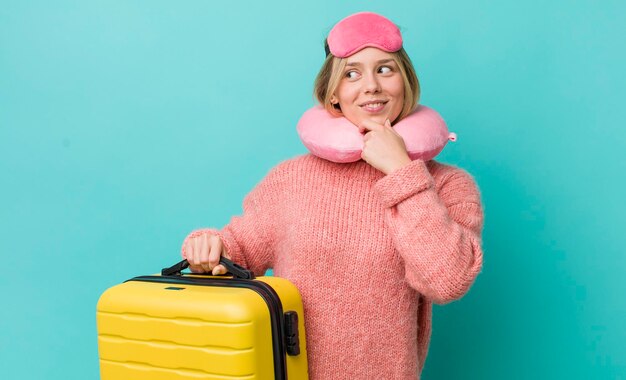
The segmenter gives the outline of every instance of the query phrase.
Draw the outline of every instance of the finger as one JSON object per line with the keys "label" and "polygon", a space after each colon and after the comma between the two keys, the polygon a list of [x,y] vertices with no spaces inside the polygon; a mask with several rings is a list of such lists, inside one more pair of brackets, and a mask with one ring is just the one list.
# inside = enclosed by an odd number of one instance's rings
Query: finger
{"label": "finger", "polygon": [[393,128],[389,119],[387,119],[385,123],[385,127],[387,127],[387,130],[391,132],[396,136],[401,137],[401,135]]}
{"label": "finger", "polygon": [[[190,245],[189,239],[185,241],[182,248],[182,257],[188,261],[191,262],[190,257],[190,252],[192,252],[192,248],[191,250]],[[191,254],[191,257],[193,257],[193,254]]]}
{"label": "finger", "polygon": [[363,135],[363,139],[364,143],[368,141],[369,140],[374,137],[377,132],[377,131],[372,130],[370,131],[369,131]]}
{"label": "finger", "polygon": [[396,137],[397,138],[403,141],[404,141],[404,139],[395,129],[391,128],[390,130]]}
{"label": "finger", "polygon": [[210,272],[211,268],[209,264],[209,253],[208,240],[206,235],[202,235],[198,240],[197,249],[198,253],[196,265],[201,266],[204,272]]}
{"label": "finger", "polygon": [[211,235],[207,234],[205,237],[203,244],[203,254],[202,258],[203,258],[202,264],[206,272],[211,272],[211,271],[214,266],[215,265],[211,265],[210,252],[211,246],[210,248],[211,240],[210,242]]}
{"label": "finger", "polygon": [[359,126],[360,130],[362,128],[367,131],[373,131],[382,130],[384,126],[384,125],[378,123],[374,121],[367,119],[361,122]]}
{"label": "finger", "polygon": [[217,275],[226,274],[227,272],[226,268],[221,264],[220,264],[213,268],[212,273],[213,275]]}
{"label": "finger", "polygon": [[222,249],[221,239],[218,236],[212,235],[210,239],[209,246],[210,251],[209,254],[209,264],[212,269],[216,267],[219,263]]}
{"label": "finger", "polygon": [[199,266],[200,261],[199,256],[199,241],[198,243],[199,237],[194,237],[196,238],[191,239],[189,246],[190,250],[189,251],[188,260],[190,263],[190,265],[197,266]]}
{"label": "finger", "polygon": [[202,272],[202,268],[200,266],[196,265],[196,261],[194,255],[195,250],[193,244],[193,239],[190,239],[185,245],[183,252],[184,258],[188,261],[190,270],[195,273]]}
{"label": "finger", "polygon": [[366,150],[364,149],[361,154],[361,159],[364,160],[364,161],[369,163],[368,159],[369,155],[368,157]]}
{"label": "finger", "polygon": [[201,266],[191,265],[190,264],[189,269],[194,273],[203,273],[204,271],[202,267]]}

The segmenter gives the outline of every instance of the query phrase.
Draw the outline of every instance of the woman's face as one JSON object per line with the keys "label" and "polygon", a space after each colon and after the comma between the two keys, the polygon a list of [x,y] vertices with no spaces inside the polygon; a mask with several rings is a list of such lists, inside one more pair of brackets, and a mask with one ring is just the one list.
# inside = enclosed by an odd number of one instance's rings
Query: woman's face
{"label": "woman's face", "polygon": [[398,67],[391,54],[370,46],[346,58],[347,62],[340,82],[332,100],[338,101],[343,115],[355,125],[360,125],[362,121],[369,119],[382,125],[387,118],[393,123],[402,111],[404,99],[404,81]]}

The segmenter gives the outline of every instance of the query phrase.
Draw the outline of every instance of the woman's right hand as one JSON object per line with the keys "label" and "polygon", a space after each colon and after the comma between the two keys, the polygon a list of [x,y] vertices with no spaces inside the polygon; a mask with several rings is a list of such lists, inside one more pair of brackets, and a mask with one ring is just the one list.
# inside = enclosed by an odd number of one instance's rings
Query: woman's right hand
{"label": "woman's right hand", "polygon": [[189,263],[189,267],[192,272],[199,273],[211,273],[214,275],[225,274],[227,271],[223,265],[218,265],[221,256],[231,259],[225,247],[219,236],[208,233],[204,233],[188,239],[184,242],[183,251],[184,256]]}

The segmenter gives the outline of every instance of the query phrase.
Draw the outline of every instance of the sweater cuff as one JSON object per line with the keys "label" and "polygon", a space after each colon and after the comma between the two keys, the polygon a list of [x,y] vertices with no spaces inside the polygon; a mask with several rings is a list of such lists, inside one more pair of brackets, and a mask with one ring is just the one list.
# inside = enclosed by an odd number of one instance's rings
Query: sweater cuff
{"label": "sweater cuff", "polygon": [[223,243],[228,254],[233,262],[249,270],[248,264],[239,246],[234,237],[227,228],[223,229],[215,232],[215,234],[219,236]]}
{"label": "sweater cuff", "polygon": [[422,191],[434,186],[434,181],[427,168],[424,160],[414,160],[409,164],[385,176],[376,182],[373,189],[378,193],[382,202],[385,207],[389,208]]}

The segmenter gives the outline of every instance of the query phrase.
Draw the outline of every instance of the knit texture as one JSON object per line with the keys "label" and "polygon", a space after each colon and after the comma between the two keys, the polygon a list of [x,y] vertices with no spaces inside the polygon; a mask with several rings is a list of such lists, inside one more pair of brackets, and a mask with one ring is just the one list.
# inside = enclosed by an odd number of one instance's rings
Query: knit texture
{"label": "knit texture", "polygon": [[220,236],[233,260],[260,275],[272,267],[275,275],[288,279],[298,287],[303,298],[310,380],[360,379],[419,379],[427,353],[431,334],[432,303],[444,304],[459,298],[468,291],[482,267],[481,235],[483,216],[478,189],[472,178],[461,169],[431,161],[417,160],[387,176],[363,161],[345,164],[335,163],[306,154],[284,162],[273,169],[244,199],[242,215],[234,217],[222,230],[204,229],[193,232],[187,239],[203,233],[214,233]]}

